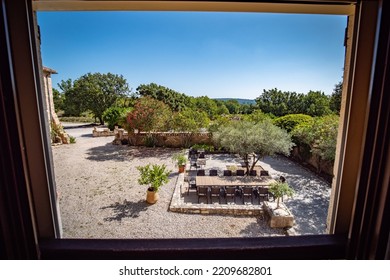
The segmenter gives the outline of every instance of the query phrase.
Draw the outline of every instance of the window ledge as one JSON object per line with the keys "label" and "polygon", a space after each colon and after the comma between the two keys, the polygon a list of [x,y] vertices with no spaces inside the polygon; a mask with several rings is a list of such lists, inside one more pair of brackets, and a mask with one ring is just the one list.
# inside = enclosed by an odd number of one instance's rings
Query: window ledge
{"label": "window ledge", "polygon": [[87,240],[77,239],[62,239],[42,240],[39,242],[40,246],[41,259],[184,259],[280,259],[341,259],[345,258],[347,239],[344,235],[311,235],[309,236],[277,237],[249,238],[198,239],[129,239],[125,240],[113,239],[91,239]]}

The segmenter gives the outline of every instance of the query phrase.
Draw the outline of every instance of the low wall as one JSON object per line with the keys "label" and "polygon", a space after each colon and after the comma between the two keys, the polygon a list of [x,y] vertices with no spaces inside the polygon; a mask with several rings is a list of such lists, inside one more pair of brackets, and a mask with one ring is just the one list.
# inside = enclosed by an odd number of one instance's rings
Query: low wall
{"label": "low wall", "polygon": [[113,132],[108,128],[100,128],[94,127],[92,133],[94,138],[95,137],[101,137],[114,136],[117,132],[118,128],[116,126]]}
{"label": "low wall", "polygon": [[168,132],[157,132],[147,133],[143,132],[137,133],[128,133],[123,129],[118,129],[115,137],[114,144],[121,144],[126,143],[135,146],[148,146],[165,147],[174,148],[189,147],[195,144],[212,144],[211,133],[192,133],[180,132],[176,133]]}
{"label": "low wall", "polygon": [[291,157],[296,161],[310,165],[315,172],[320,173],[326,174],[329,178],[330,182],[333,175],[333,163],[329,161],[321,160],[318,159],[318,156],[311,154],[309,149],[305,147],[301,147],[295,146],[297,147],[294,147],[291,153]]}
{"label": "low wall", "polygon": [[[211,133],[197,133],[175,132],[176,133],[168,132],[156,132],[148,133],[144,132],[136,133],[129,133],[123,129],[115,129],[114,132],[101,132],[102,136],[110,136],[104,133],[114,133],[115,137],[114,144],[129,144],[135,146],[163,147],[176,148],[189,147],[195,144],[204,144],[213,145],[212,137]],[[305,147],[295,147],[291,153],[292,158],[302,163],[305,163],[309,165],[319,173],[325,173],[330,180],[333,175],[333,164],[328,161],[319,161],[317,156],[311,154],[309,149]],[[95,137],[95,130],[94,135]]]}

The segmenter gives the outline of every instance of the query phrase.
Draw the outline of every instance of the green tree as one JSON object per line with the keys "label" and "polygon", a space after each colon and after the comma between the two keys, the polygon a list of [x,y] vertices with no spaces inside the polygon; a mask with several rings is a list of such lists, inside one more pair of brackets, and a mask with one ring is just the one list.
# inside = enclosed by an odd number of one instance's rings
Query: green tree
{"label": "green tree", "polygon": [[74,87],[73,83],[71,79],[65,80],[67,81],[62,80],[58,85],[61,90],[62,90],[62,94],[64,97],[64,102],[63,106],[64,110],[64,114],[67,116],[79,116],[88,109],[87,102],[87,98],[78,91],[75,90]]}
{"label": "green tree", "polygon": [[52,89],[53,93],[53,100],[55,112],[56,112],[60,111],[64,109],[64,98],[65,100],[64,94],[60,93],[57,89],[54,88]]}
{"label": "green tree", "polygon": [[305,111],[301,112],[314,117],[315,116],[322,116],[327,115],[331,113],[331,111],[329,107],[329,101],[330,101],[329,97],[322,92],[320,91],[309,91],[309,93],[303,97]]}
{"label": "green tree", "polygon": [[233,99],[228,99],[230,100],[225,101],[225,105],[229,111],[230,114],[236,114],[240,113],[241,106],[239,102],[237,100]]}
{"label": "green tree", "polygon": [[132,131],[137,130],[140,132],[162,131],[166,130],[167,120],[171,117],[172,113],[169,107],[164,102],[154,99],[150,97],[142,97],[137,100],[132,111],[128,114],[127,118],[127,122],[129,127]]}
{"label": "green tree", "polygon": [[241,104],[241,107],[240,112],[243,114],[250,114],[254,112],[257,108],[258,107],[254,104]]}
{"label": "green tree", "polygon": [[126,112],[129,112],[129,108],[115,107],[111,107],[107,109],[106,109],[103,114],[103,119],[106,123],[107,121],[108,127],[111,131],[112,130],[116,127],[114,126],[121,126],[121,119],[122,115]]}
{"label": "green tree", "polygon": [[232,121],[232,116],[230,115],[218,115],[215,119],[210,122],[209,129],[208,127],[209,132],[213,133],[219,130],[219,128],[227,125],[231,123]]}
{"label": "green tree", "polygon": [[291,114],[302,113],[304,109],[304,99],[305,95],[294,92],[283,92],[276,88],[269,90],[263,90],[263,92],[256,100],[257,105],[264,113],[268,113],[272,114],[277,117],[286,115]]}
{"label": "green tree", "polygon": [[[243,159],[247,170],[247,174],[252,170],[257,162],[263,157],[272,155],[276,153],[289,154],[293,145],[290,135],[284,130],[272,124],[270,120],[266,120],[256,124],[245,121],[236,121],[224,126],[219,127],[217,131],[213,133],[213,140],[222,147],[233,153],[239,154]],[[251,163],[250,161],[250,154],[256,154]]]}
{"label": "green tree", "polygon": [[163,102],[170,107],[171,111],[181,111],[189,105],[189,97],[184,94],[160,85],[154,83],[146,84],[142,84],[136,88],[137,94],[142,97],[148,96],[155,99]]}
{"label": "green tree", "polygon": [[251,114],[245,115],[244,114],[243,119],[252,122],[257,123],[262,122],[271,118],[268,114],[263,113],[261,110],[257,109],[258,110],[254,110]]}
{"label": "green tree", "polygon": [[334,113],[338,114],[340,113],[341,105],[342,93],[343,83],[342,82],[338,82],[340,83],[336,84],[334,89],[330,98],[330,108]]}
{"label": "green tree", "polygon": [[304,123],[311,123],[313,119],[311,116],[302,114],[290,114],[274,119],[273,122],[274,124],[281,128],[286,130],[287,132],[291,132],[295,127]]}
{"label": "green tree", "polygon": [[[317,156],[318,164],[323,160],[331,161],[333,162],[335,158],[336,145],[339,122],[339,117],[336,115],[328,115],[326,116],[313,118],[313,120],[309,122],[302,123],[293,129],[292,134],[301,142],[305,143],[311,147],[311,153]],[[317,170],[320,172],[320,169]]]}
{"label": "green tree", "polygon": [[202,111],[198,111],[188,108],[173,115],[173,130],[181,132],[187,132],[183,138],[183,143],[181,144],[185,147],[190,147],[192,144],[192,140],[194,133],[198,132],[202,128],[207,128],[210,121],[206,113]]}
{"label": "green tree", "polygon": [[206,112],[206,113],[210,119],[215,119],[215,118],[218,114],[218,107],[215,101],[215,100],[208,98],[210,97],[204,96],[200,96],[202,97],[196,97],[194,100],[194,108]]}
{"label": "green tree", "polygon": [[229,110],[228,109],[225,105],[225,102],[219,100],[215,100],[214,98],[214,100],[217,106],[217,109],[216,114],[219,115],[229,114]]}
{"label": "green tree", "polygon": [[187,108],[188,109],[182,110],[182,111],[175,114],[174,113],[173,122],[173,128],[175,131],[188,132],[197,132],[202,128],[207,128],[209,125],[210,120],[209,119],[206,113],[202,111],[198,111]]}
{"label": "green tree", "polygon": [[288,110],[288,114],[297,114],[301,113],[305,111],[304,104],[304,99],[305,95],[301,93],[292,92],[288,92],[286,93],[288,96],[287,104]]}
{"label": "green tree", "polygon": [[125,96],[129,93],[129,88],[125,78],[124,79],[122,75],[118,75],[109,73],[105,74],[97,73],[87,73],[75,81],[73,87],[77,94],[85,98],[86,103],[86,107],[93,113],[95,117],[99,119],[100,124],[104,124],[103,117],[103,112],[110,107],[114,105],[119,98]]}
{"label": "green tree", "polygon": [[129,92],[128,84],[122,75],[118,75],[109,73],[105,74],[97,73],[87,73],[73,82],[69,79],[65,81],[62,80],[58,85],[63,92],[65,98],[64,105],[65,115],[79,116],[84,112],[88,110],[94,114],[95,118],[99,119],[100,124],[104,124],[103,117],[103,112],[110,107],[116,104],[117,100],[126,96]]}
{"label": "green tree", "polygon": [[276,88],[269,90],[263,90],[263,92],[257,99],[256,97],[256,102],[259,109],[265,113],[270,113],[276,116],[282,116],[288,114],[288,108],[287,104],[288,102],[288,98],[287,94],[281,91]]}

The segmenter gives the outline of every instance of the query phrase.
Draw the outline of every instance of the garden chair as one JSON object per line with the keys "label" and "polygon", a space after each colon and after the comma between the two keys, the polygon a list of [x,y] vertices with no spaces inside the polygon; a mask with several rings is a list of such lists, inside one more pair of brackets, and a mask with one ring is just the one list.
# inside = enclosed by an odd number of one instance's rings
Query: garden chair
{"label": "garden chair", "polygon": [[230,186],[226,186],[225,188],[224,186],[224,196],[226,200],[226,204],[227,202],[228,197],[232,197],[233,198],[233,202],[236,203],[236,196],[241,197],[241,193],[238,188]]}
{"label": "garden chair", "polygon": [[268,189],[263,187],[259,187],[258,189],[259,199],[259,205],[261,200],[265,201],[269,201],[269,194]]}
{"label": "garden chair", "polygon": [[209,176],[218,176],[218,171],[214,169],[210,169],[212,170],[209,170]]}
{"label": "garden chair", "polygon": [[212,198],[214,197],[218,197],[220,205],[221,203],[221,197],[225,196],[224,195],[224,191],[223,188],[217,187],[213,186],[215,187],[210,187],[210,199],[212,204]]}
{"label": "garden chair", "polygon": [[205,176],[205,170],[204,169],[201,169],[197,170],[196,176]]}
{"label": "garden chair", "polygon": [[224,170],[223,172],[223,176],[232,176],[232,171],[230,170]]}
{"label": "garden chair", "polygon": [[245,197],[249,197],[251,198],[251,202],[253,205],[253,187],[244,186],[243,188],[242,186],[242,200],[243,204],[245,201]]}
{"label": "garden chair", "polygon": [[265,170],[261,170],[260,172],[260,176],[269,176],[269,172]]}
{"label": "garden chair", "polygon": [[251,170],[249,173],[250,176],[257,176],[257,171],[255,170]]}
{"label": "garden chair", "polygon": [[191,179],[188,184],[188,188],[187,195],[189,195],[190,191],[190,189],[194,189],[197,190],[197,188],[196,183],[194,179]]}
{"label": "garden chair", "polygon": [[206,197],[207,201],[207,204],[209,204],[209,196],[210,188],[205,186],[198,186],[197,189],[198,201],[198,205],[200,202],[200,198],[202,197]]}
{"label": "garden chair", "polygon": [[241,169],[239,170],[237,170],[236,173],[237,176],[244,176],[245,175],[245,171]]}
{"label": "garden chair", "polygon": [[190,160],[190,169],[193,167],[197,168],[197,161],[196,157],[191,157]]}

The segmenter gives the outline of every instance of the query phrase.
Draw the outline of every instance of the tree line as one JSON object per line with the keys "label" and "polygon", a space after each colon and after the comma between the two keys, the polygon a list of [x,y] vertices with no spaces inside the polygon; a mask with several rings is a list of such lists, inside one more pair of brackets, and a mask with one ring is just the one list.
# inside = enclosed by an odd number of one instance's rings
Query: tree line
{"label": "tree line", "polygon": [[326,95],[320,91],[310,91],[306,94],[293,92],[287,92],[276,89],[264,90],[255,100],[257,104],[241,104],[236,100],[232,99],[226,101],[211,99],[207,96],[193,97],[154,83],[139,85],[133,93],[123,75],[109,73],[105,74],[97,73],[88,73],[75,80],[62,80],[58,85],[61,91],[53,89],[55,107],[57,111],[62,111],[65,116],[80,116],[88,112],[98,119],[100,123],[104,123],[103,112],[111,107],[133,107],[137,99],[144,97],[149,97],[163,102],[174,112],[180,112],[187,109],[205,112],[211,121],[222,115],[233,114],[251,114],[258,109],[274,118],[290,114],[305,114],[311,116],[323,116],[334,113],[338,114],[340,110],[342,85],[341,81],[336,85],[331,96]]}
{"label": "tree line", "polygon": [[[308,153],[316,155],[319,161],[323,160],[334,161],[338,124],[338,116],[341,104],[342,82],[336,84],[331,97],[319,91],[310,91],[306,94],[293,92],[284,92],[277,89],[264,90],[256,99],[256,104],[241,104],[236,100],[215,100],[205,96],[193,97],[154,83],[139,85],[133,93],[123,75],[94,73],[88,73],[73,81],[69,79],[58,84],[61,91],[54,90],[55,106],[57,110],[62,110],[67,116],[79,116],[88,112],[98,119],[101,124],[106,123],[111,129],[116,125],[126,128],[130,132],[174,131],[197,132],[201,130],[213,133],[216,143],[239,154],[243,146],[248,147],[247,140],[251,139],[252,147],[265,150],[275,147],[280,144],[274,152],[286,153],[292,146],[285,135],[291,138],[295,146],[307,147]],[[244,128],[255,136],[251,137],[242,132]],[[280,142],[268,135],[278,135]],[[259,150],[259,155],[265,154]],[[280,133],[278,129],[285,131]],[[266,141],[269,145],[265,146]]]}

